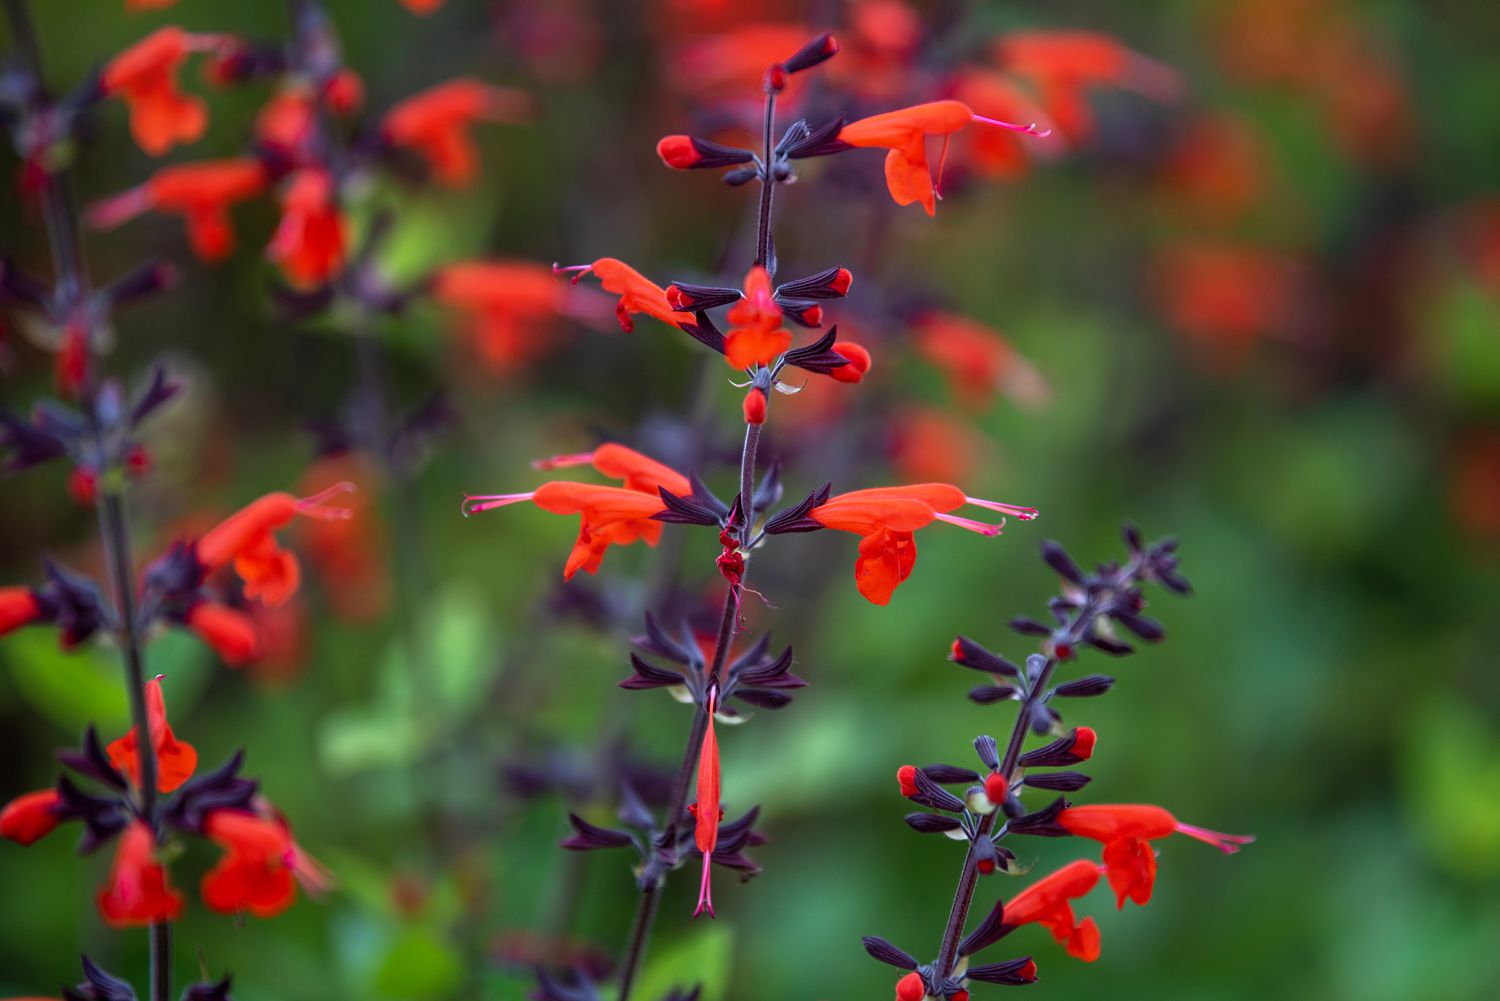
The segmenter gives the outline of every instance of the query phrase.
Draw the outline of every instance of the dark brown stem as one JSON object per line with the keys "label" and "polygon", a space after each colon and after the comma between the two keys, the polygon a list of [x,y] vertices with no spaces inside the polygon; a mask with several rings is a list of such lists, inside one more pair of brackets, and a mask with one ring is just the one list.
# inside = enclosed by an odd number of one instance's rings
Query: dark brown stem
{"label": "dark brown stem", "polygon": [[764,116],[764,150],[758,220],[755,265],[765,267],[770,257],[771,240],[770,223],[774,190],[776,183],[773,160],[773,138],[776,96],[775,91],[767,88]]}
{"label": "dark brown stem", "polygon": [[618,1001],[628,1001],[640,963],[643,957],[660,903],[660,884],[644,887],[639,897],[628,941],[620,966]]}

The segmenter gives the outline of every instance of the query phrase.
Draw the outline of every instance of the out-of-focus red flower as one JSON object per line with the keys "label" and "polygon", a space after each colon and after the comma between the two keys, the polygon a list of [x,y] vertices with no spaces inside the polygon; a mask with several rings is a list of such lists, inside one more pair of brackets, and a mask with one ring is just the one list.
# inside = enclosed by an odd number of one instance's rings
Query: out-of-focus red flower
{"label": "out-of-focus red flower", "polygon": [[275,93],[257,114],[254,127],[255,139],[265,148],[297,161],[301,161],[301,154],[315,133],[318,110],[316,97],[310,89],[304,86],[289,86]]}
{"label": "out-of-focus red flower", "polygon": [[1491,542],[1500,541],[1500,430],[1486,429],[1460,439],[1450,467],[1448,493],[1450,509],[1461,527],[1478,538]]}
{"label": "out-of-focus red flower", "polygon": [[861,0],[847,6],[847,28],[840,32],[841,52],[839,59],[830,64],[829,75],[839,88],[873,100],[890,99],[913,91],[912,71],[924,30],[919,13],[906,0]]}
{"label": "out-of-focus red flower", "polygon": [[1084,860],[1078,860],[1046,876],[1029,886],[1003,905],[1003,922],[1007,928],[1036,923],[1047,929],[1070,954],[1086,962],[1096,961],[1100,953],[1100,933],[1093,917],[1086,917],[1081,923],[1077,920],[1070,901],[1085,895],[1097,884],[1101,869],[1100,865]]}
{"label": "out-of-focus red flower", "polygon": [[729,310],[727,316],[730,326],[725,341],[725,359],[734,368],[746,368],[768,364],[790,347],[792,339],[790,331],[782,326],[782,311],[773,299],[770,276],[764,267],[753,266],[744,280],[744,297]]}
{"label": "out-of-focus red flower", "polygon": [[9,586],[0,588],[0,637],[35,620],[42,614],[42,608],[32,589],[22,586]]}
{"label": "out-of-focus red flower", "polygon": [[[970,67],[962,71],[954,81],[952,96],[986,117],[1014,122],[1034,122],[1039,130],[1051,130],[1051,123],[1044,109],[1016,83],[1002,75],[988,70]],[[964,132],[955,138],[954,157],[966,162],[983,175],[994,179],[1011,180],[1024,176],[1028,172],[1032,156],[1041,149],[1027,143],[1020,134],[1002,129],[977,129]]]}
{"label": "out-of-focus red flower", "polygon": [[1090,805],[1066,808],[1058,814],[1057,824],[1073,834],[1099,841],[1104,845],[1103,859],[1111,887],[1115,890],[1120,909],[1127,898],[1143,905],[1150,900],[1156,872],[1156,855],[1148,842],[1179,833],[1215,846],[1226,854],[1236,853],[1241,847],[1254,841],[1253,836],[1224,834],[1181,823],[1168,810],[1152,805],[1125,804],[1121,805]]}
{"label": "out-of-focus red flower", "polygon": [[212,910],[228,914],[248,913],[261,918],[274,917],[295,901],[296,884],[291,867],[292,841],[288,831],[277,821],[239,810],[217,810],[208,814],[203,826],[205,834],[224,849],[225,855],[203,878],[201,888],[202,899]]}
{"label": "out-of-focus red flower", "polygon": [[323,584],[326,599],[336,615],[352,622],[370,622],[379,618],[390,604],[391,580],[386,564],[384,534],[381,529],[379,509],[375,502],[377,474],[368,463],[352,453],[318,460],[299,481],[299,492],[314,497],[345,481],[358,487],[345,500],[350,516],[342,519],[311,518],[303,522],[298,542]]}
{"label": "out-of-focus red flower", "polygon": [[186,624],[203,642],[211,648],[231,667],[242,667],[257,657],[261,647],[261,637],[255,621],[248,613],[218,603],[206,601],[196,605],[187,613]]}
{"label": "out-of-focus red flower", "polygon": [[982,465],[991,465],[985,458],[994,451],[994,444],[967,421],[958,420],[942,410],[920,406],[906,406],[897,411],[890,421],[888,445],[891,464],[903,480],[915,482],[950,482],[968,479]]}
{"label": "out-of-focus red flower", "polygon": [[976,321],[955,314],[933,311],[920,316],[912,326],[913,344],[919,355],[943,371],[962,400],[974,407],[986,407],[999,392],[1021,406],[1035,408],[1045,403],[1051,393],[1041,374],[997,332]]}
{"label": "out-of-focus red flower", "polygon": [[305,168],[293,173],[282,194],[282,216],[267,251],[267,256],[277,263],[292,284],[303,287],[322,284],[336,274],[344,263],[346,252],[347,226],[336,200],[333,180],[326,171],[318,168]]}
{"label": "out-of-focus red flower", "polygon": [[106,65],[100,83],[106,94],[121,97],[129,107],[131,132],[140,149],[152,156],[162,155],[175,144],[197,141],[206,131],[208,118],[205,104],[199,99],[186,96],[178,89],[177,74],[189,53],[212,51],[226,43],[222,36],[186,33],[179,27],[163,27],[122,52]]}
{"label": "out-of-focus red flower", "polygon": [[808,516],[826,527],[861,535],[855,570],[856,587],[861,595],[874,604],[887,605],[896,587],[908,578],[916,561],[915,531],[939,520],[991,537],[1000,533],[1003,524],[988,524],[948,513],[968,503],[1028,520],[1036,517],[1036,510],[966,496],[960,488],[947,483],[925,483],[902,486],[864,489],[838,495],[811,510]]}
{"label": "out-of-focus red flower", "polygon": [[524,67],[526,78],[557,84],[577,84],[593,78],[605,49],[603,26],[592,0],[514,0],[502,8],[498,16],[509,51],[516,52]]}
{"label": "out-of-focus red flower", "polygon": [[478,151],[468,131],[478,121],[513,123],[525,121],[531,113],[531,98],[521,91],[489,85],[475,79],[463,78],[444,83],[412,96],[393,106],[382,121],[382,134],[391,145],[412,150],[423,158],[439,182],[451,188],[469,184],[478,173]]}
{"label": "out-of-focus red flower", "polygon": [[445,266],[436,273],[430,290],[435,301],[463,315],[463,330],[472,340],[477,356],[488,371],[498,375],[510,373],[543,353],[550,345],[549,331],[562,311],[568,288],[557,280],[550,266],[519,260],[468,261]]}
{"label": "out-of-focus red flower", "polygon": [[1158,180],[1166,195],[1178,204],[1189,219],[1227,225],[1241,218],[1266,195],[1269,170],[1268,156],[1261,135],[1244,119],[1224,113],[1200,116],[1190,122],[1169,150],[1160,170]]}
{"label": "out-of-focus red flower", "polygon": [[426,15],[431,13],[443,6],[444,0],[399,0],[408,10],[419,15]]}
{"label": "out-of-focus red flower", "polygon": [[86,214],[91,225],[104,229],[113,228],[150,210],[178,214],[184,217],[191,247],[200,259],[211,262],[225,259],[235,246],[235,235],[229,217],[229,208],[235,203],[252,198],[264,191],[268,183],[266,172],[258,161],[247,157],[170,166],[157,171],[145,184],[92,205]]}
{"label": "out-of-focus red flower", "polygon": [[[672,57],[673,69],[668,78],[685,93],[693,95],[696,99],[713,101],[725,97],[740,98],[748,94],[758,94],[767,67],[780,62],[799,50],[817,32],[803,22],[763,22],[743,25],[696,39],[678,48]],[[792,76],[786,100],[795,100],[797,76]]]}
{"label": "out-of-focus red flower", "polygon": [[996,40],[992,49],[999,69],[1029,80],[1036,88],[1048,117],[1071,144],[1080,144],[1093,134],[1094,120],[1088,101],[1088,89],[1101,86],[1124,88],[1158,101],[1174,101],[1182,91],[1179,75],[1169,67],[1133,51],[1109,36],[1095,32],[1067,30],[1043,30],[1011,33]]}
{"label": "out-of-focus red flower", "polygon": [[158,861],[155,835],[144,821],[135,820],[122,832],[107,885],[98,893],[97,904],[103,919],[113,927],[132,927],[177,920],[183,914],[183,897],[169,885],[165,868]]}
{"label": "out-of-focus red flower", "polygon": [[634,330],[633,314],[647,314],[674,326],[694,322],[694,314],[672,310],[665,290],[622,261],[607,257],[596,260],[592,264],[553,269],[558,273],[572,272],[575,285],[585,274],[591,273],[599,277],[603,290],[621,296],[615,311],[621,327],[627,333]]}
{"label": "out-of-focus red flower", "polygon": [[1330,131],[1343,149],[1362,163],[1387,165],[1403,163],[1415,150],[1415,123],[1407,79],[1398,61],[1354,28],[1331,39],[1327,48],[1320,53],[1317,95]]}
{"label": "out-of-focus red flower", "polygon": [[[950,137],[975,121],[1008,131],[1042,136],[1046,134],[1032,125],[1020,125],[976,115],[968,105],[956,100],[942,100],[887,112],[847,124],[840,131],[837,138],[850,146],[886,148],[885,175],[890,194],[899,206],[919,203],[929,215],[935,215],[935,201],[940,195],[940,179]],[[944,140],[936,176],[928,163],[926,145],[927,136],[942,136]]]}
{"label": "out-of-focus red flower", "polygon": [[175,5],[178,0],[125,0],[125,10],[132,13],[146,11],[166,9]]}
{"label": "out-of-focus red flower", "polygon": [[0,812],[0,836],[26,846],[32,844],[55,829],[60,822],[62,805],[60,797],[55,789],[47,789],[21,795],[8,803]]}
{"label": "out-of-focus red flower", "polygon": [[329,507],[326,502],[333,496],[353,490],[351,483],[339,483],[316,495],[300,499],[284,491],[265,495],[223,521],[196,542],[196,557],[206,573],[231,564],[243,582],[245,597],[273,605],[283,603],[295,592],[300,580],[300,570],[295,556],[277,545],[274,533],[288,525],[299,515],[318,520],[339,520],[351,517],[348,507]]}
{"label": "out-of-focus red flower", "polygon": [[[157,788],[162,793],[170,793],[187,781],[196,769],[198,753],[192,745],[176,739],[168,720],[159,676],[145,684],[145,694],[149,733],[155,758]],[[138,786],[141,780],[140,767],[139,734],[133,726],[126,735],[109,744],[106,749],[112,764]]]}
{"label": "out-of-focus red flower", "polygon": [[1256,341],[1288,328],[1295,310],[1300,284],[1300,268],[1290,257],[1253,247],[1211,243],[1184,243],[1163,252],[1154,263],[1152,282],[1154,293],[1169,324],[1207,350],[1208,360],[1232,370],[1243,364]]}

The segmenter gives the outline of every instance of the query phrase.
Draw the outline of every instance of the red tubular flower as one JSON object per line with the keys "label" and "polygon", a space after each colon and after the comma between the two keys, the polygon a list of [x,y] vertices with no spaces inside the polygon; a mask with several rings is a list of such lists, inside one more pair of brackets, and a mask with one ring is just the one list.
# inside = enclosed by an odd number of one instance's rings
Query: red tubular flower
{"label": "red tubular flower", "polygon": [[752,388],[744,399],[742,405],[743,416],[746,424],[760,425],[764,424],[766,417],[767,402],[765,394],[758,388]]}
{"label": "red tubular flower", "polygon": [[751,268],[744,281],[744,297],[729,310],[727,316],[731,327],[725,338],[725,358],[733,368],[746,368],[769,364],[791,346],[792,335],[782,324],[782,310],[774,301],[770,277],[766,269],[757,265]]}
{"label": "red tubular flower", "polygon": [[540,470],[567,468],[585,464],[590,465],[604,476],[619,480],[623,488],[656,496],[660,486],[677,495],[686,495],[692,493],[692,484],[688,478],[670,467],[635,450],[616,443],[606,443],[590,452],[556,456],[533,463],[534,467]]}
{"label": "red tubular flower", "polygon": [[0,588],[0,637],[35,620],[42,614],[42,608],[31,588],[17,586]]}
{"label": "red tubular flower", "polygon": [[60,811],[61,803],[59,795],[55,789],[47,789],[25,794],[13,800],[0,809],[0,836],[27,847],[50,833],[61,821]]}
{"label": "red tubular flower", "polygon": [[273,917],[292,905],[296,895],[296,883],[292,867],[294,845],[288,831],[278,821],[236,810],[218,810],[209,813],[204,823],[205,834],[225,850],[224,856],[202,879],[201,892],[205,903],[215,911],[228,914],[248,913],[261,918]]}
{"label": "red tubular flower", "polygon": [[1111,886],[1117,894],[1118,905],[1122,910],[1127,897],[1139,904],[1148,903],[1153,888],[1156,869],[1156,858],[1149,842],[1177,832],[1215,846],[1226,854],[1234,854],[1242,846],[1254,841],[1253,836],[1224,834],[1181,823],[1167,810],[1153,805],[1088,805],[1064,809],[1057,817],[1057,823],[1072,834],[1100,841],[1104,846],[1103,858]]}
{"label": "red tubular flower", "polygon": [[101,915],[107,923],[115,927],[141,926],[179,919],[183,912],[183,897],[168,884],[166,869],[156,860],[156,839],[151,829],[144,821],[132,821],[122,834],[107,885],[98,893],[97,902]]}
{"label": "red tubular flower", "polygon": [[1034,509],[968,497],[957,487],[943,482],[861,490],[835,496],[809,512],[808,516],[829,528],[855,533],[862,536],[854,573],[858,591],[868,600],[877,605],[887,605],[896,587],[909,576],[917,559],[913,533],[938,519],[989,537],[999,534],[1004,524],[987,524],[947,513],[968,503],[1028,520],[1037,516]]}
{"label": "red tubular flower", "polygon": [[231,667],[241,667],[256,658],[261,648],[260,633],[252,616],[233,608],[213,602],[202,602],[193,607],[187,616],[187,625]]}
{"label": "red tubular flower", "polygon": [[566,287],[557,282],[550,267],[526,261],[473,261],[449,265],[436,272],[431,291],[435,301],[465,316],[465,329],[471,336],[481,362],[495,374],[508,373],[540,353],[548,344],[543,332],[562,312]]}
{"label": "red tubular flower", "polygon": [[223,521],[196,542],[196,555],[205,572],[211,572],[231,563],[244,584],[245,596],[270,605],[280,605],[294,593],[300,580],[300,569],[294,555],[277,547],[274,532],[288,525],[299,515],[322,520],[346,519],[351,515],[347,508],[326,506],[327,499],[354,489],[352,483],[342,482],[316,495],[299,499],[284,491],[265,495]]}
{"label": "red tubular flower", "polygon": [[921,1001],[928,996],[925,982],[919,972],[913,971],[901,977],[896,984],[895,993],[895,1001]]}
{"label": "red tubular flower", "polygon": [[944,372],[961,397],[975,408],[987,405],[996,393],[1002,393],[1020,405],[1034,407],[1046,403],[1050,390],[1041,374],[997,332],[982,324],[962,316],[940,312],[929,312],[918,318],[913,327],[915,349],[921,356]]}
{"label": "red tubular flower", "polygon": [[[155,756],[157,786],[160,793],[171,793],[191,777],[197,765],[197,751],[191,744],[177,740],[168,721],[164,698],[160,684],[162,675],[146,683],[145,692],[149,732]],[[106,750],[113,765],[125,774],[138,786],[140,781],[139,738],[136,727],[132,727],[125,736],[109,744]]]}
{"label": "red tubular flower", "polygon": [[635,329],[632,314],[647,314],[674,326],[694,322],[694,314],[674,310],[668,300],[666,291],[620,260],[606,257],[587,265],[554,268],[555,273],[571,272],[573,276],[571,280],[575,284],[586,274],[591,272],[598,277],[604,290],[621,297],[615,311],[621,327],[627,334]]}
{"label": "red tubular flower", "polygon": [[[950,137],[973,122],[991,125],[1013,132],[1044,136],[1048,133],[1031,125],[1020,125],[976,115],[968,105],[955,100],[942,100],[901,109],[859,120],[844,126],[837,138],[852,147],[880,147],[889,149],[884,167],[888,188],[897,205],[920,203],[929,215],[935,215],[935,200],[940,197],[940,179]],[[926,138],[931,135],[944,136],[936,180],[927,160]]]}
{"label": "red tubular flower", "polygon": [[1032,884],[1003,905],[1003,924],[1007,929],[1034,922],[1049,930],[1057,941],[1072,955],[1086,962],[1096,961],[1100,953],[1100,937],[1097,925],[1091,916],[1079,923],[1069,902],[1090,892],[1098,882],[1101,866],[1085,860],[1077,860]]}
{"label": "red tubular flower", "polygon": [[96,204],[88,210],[90,225],[104,229],[113,228],[149,210],[179,214],[185,218],[191,248],[204,261],[222,261],[234,247],[236,238],[227,213],[231,204],[257,196],[268,185],[265,170],[258,161],[246,157],[171,166],[156,172],[145,184]]}
{"label": "red tubular flower", "polygon": [[305,168],[294,173],[285,187],[282,197],[283,214],[267,251],[267,256],[278,264],[291,283],[303,287],[319,285],[337,273],[344,261],[346,252],[346,225],[336,200],[333,179],[321,168]]}
{"label": "red tubular flower", "polygon": [[[1041,129],[1051,126],[1047,114],[1020,86],[999,74],[971,68],[960,73],[951,95],[987,117],[1010,121],[1035,121]],[[991,178],[1008,180],[1023,177],[1030,168],[1032,147],[1017,134],[1001,129],[981,129],[965,133],[960,142],[961,156],[980,173]]]}
{"label": "red tubular flower", "polygon": [[399,102],[387,114],[382,123],[382,134],[389,144],[413,150],[426,161],[435,178],[446,187],[459,187],[471,183],[478,171],[478,152],[468,130],[477,121],[513,123],[525,120],[530,115],[531,99],[520,91],[492,86],[472,78],[462,78],[438,85]]}
{"label": "red tubular flower", "polygon": [[663,524],[651,517],[667,508],[660,497],[621,488],[563,481],[543,483],[533,492],[508,495],[475,495],[464,498],[463,513],[467,515],[527,500],[553,514],[580,514],[580,533],[566,563],[563,576],[569,581],[580,568],[589,573],[596,573],[609,546],[627,544],[640,540],[653,547],[659,539]]}
{"label": "red tubular flower", "polygon": [[699,898],[692,916],[697,917],[706,912],[711,918],[715,917],[711,893],[711,876],[712,856],[717,844],[720,822],[722,818],[720,761],[714,723],[717,695],[716,689],[711,687],[708,696],[707,712],[708,718],[699,756],[697,786],[697,803],[692,807],[695,820],[695,844],[703,855],[703,862]]}
{"label": "red tubular flower", "polygon": [[140,149],[152,156],[160,156],[178,142],[192,142],[202,137],[207,127],[207,110],[202,100],[185,96],[178,88],[176,74],[189,53],[209,51],[220,47],[225,41],[221,36],[190,34],[177,27],[163,27],[119,54],[104,69],[101,82],[105,94],[120,96],[129,106],[131,132]]}

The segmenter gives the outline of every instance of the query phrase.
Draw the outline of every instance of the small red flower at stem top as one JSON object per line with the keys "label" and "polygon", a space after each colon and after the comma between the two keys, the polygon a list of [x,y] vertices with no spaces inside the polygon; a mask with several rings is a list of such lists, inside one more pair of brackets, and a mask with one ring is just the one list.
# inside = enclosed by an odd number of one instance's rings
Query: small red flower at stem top
{"label": "small red flower at stem top", "polygon": [[288,525],[298,516],[327,520],[348,518],[351,512],[347,508],[327,506],[328,499],[353,489],[352,483],[342,482],[314,496],[300,499],[284,491],[265,495],[223,521],[196,542],[196,557],[204,572],[210,572],[232,563],[235,573],[243,580],[246,597],[271,605],[282,604],[294,593],[300,580],[300,569],[295,557],[277,545],[274,533]]}
{"label": "small red flower at stem top", "polygon": [[1004,524],[989,524],[949,514],[966,503],[1030,520],[1036,517],[1036,510],[966,496],[962,490],[950,484],[933,483],[860,490],[835,496],[810,511],[807,516],[825,527],[861,535],[855,574],[858,591],[875,605],[887,605],[896,587],[911,574],[917,554],[913,533],[937,519],[989,537],[999,534]]}
{"label": "small red flower at stem top", "polygon": [[97,902],[101,914],[107,923],[115,927],[134,927],[176,920],[183,914],[183,897],[169,885],[166,871],[157,858],[156,836],[145,822],[137,820],[130,823],[121,836],[108,882],[98,895]]}
{"label": "small red flower at stem top", "polygon": [[[155,756],[157,788],[162,793],[171,793],[193,776],[197,763],[197,751],[191,744],[176,739],[168,720],[161,684],[161,675],[146,683],[145,690],[149,735]],[[138,786],[140,782],[139,734],[133,726],[126,735],[109,744],[106,749],[111,763]]]}
{"label": "small red flower at stem top", "polygon": [[447,187],[459,187],[470,183],[477,175],[479,163],[478,152],[468,131],[476,121],[511,123],[523,121],[530,115],[531,103],[529,96],[519,91],[492,86],[475,79],[463,78],[441,84],[403,100],[389,111],[382,122],[382,136],[392,145],[413,150],[423,158],[437,180]]}
{"label": "small red flower at stem top", "polygon": [[282,217],[267,249],[267,256],[278,264],[289,281],[299,287],[319,286],[335,275],[343,265],[346,253],[347,227],[337,201],[334,181],[327,171],[315,166],[296,171],[288,180],[282,194]]}
{"label": "small red flower at stem top", "polygon": [[214,51],[226,43],[225,36],[188,33],[177,27],[164,27],[119,54],[104,69],[101,82],[105,94],[120,96],[129,106],[131,132],[141,150],[153,156],[163,155],[176,143],[197,141],[206,131],[208,116],[202,100],[185,96],[178,88],[176,75],[189,53]]}
{"label": "small red flower at stem top", "polygon": [[692,808],[695,821],[695,844],[704,856],[698,902],[692,916],[697,917],[706,912],[711,918],[715,917],[711,891],[711,874],[712,856],[716,847],[722,814],[720,798],[721,790],[720,760],[714,724],[717,698],[717,686],[711,686],[707,694],[707,725],[703,739],[698,762],[697,801]]}
{"label": "small red flower at stem top", "polygon": [[1103,859],[1111,887],[1116,891],[1118,906],[1122,908],[1127,897],[1139,904],[1148,903],[1152,892],[1156,871],[1156,855],[1149,842],[1178,833],[1215,846],[1226,854],[1236,853],[1244,845],[1255,841],[1253,836],[1224,834],[1181,823],[1168,811],[1155,805],[1087,805],[1064,809],[1057,817],[1057,824],[1075,835],[1100,841],[1104,846]]}
{"label": "small red flower at stem top", "polygon": [[258,161],[247,157],[170,166],[155,173],[145,184],[95,204],[88,209],[87,217],[91,225],[104,229],[112,228],[151,210],[178,214],[184,217],[192,250],[200,259],[211,262],[224,259],[235,246],[235,235],[230,223],[228,209],[233,204],[256,196],[266,188],[268,180],[265,170]]}
{"label": "small red flower at stem top", "polygon": [[[883,147],[889,150],[884,164],[888,190],[898,205],[920,203],[929,215],[935,215],[935,200],[941,197],[941,174],[951,135],[976,122],[1020,133],[1044,136],[1048,133],[1031,125],[1020,125],[976,115],[969,106],[954,100],[942,100],[888,112],[846,124],[838,133],[838,140],[852,147]],[[926,138],[931,135],[943,136],[944,140],[936,176],[929,165],[926,150]]]}

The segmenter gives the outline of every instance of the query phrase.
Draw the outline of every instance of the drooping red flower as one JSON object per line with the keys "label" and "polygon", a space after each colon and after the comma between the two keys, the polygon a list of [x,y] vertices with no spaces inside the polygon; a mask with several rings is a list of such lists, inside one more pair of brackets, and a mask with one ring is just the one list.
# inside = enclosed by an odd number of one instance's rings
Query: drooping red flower
{"label": "drooping red flower", "polygon": [[1035,407],[1045,403],[1049,395],[1047,383],[1038,371],[999,333],[973,319],[934,310],[921,316],[912,325],[913,343],[918,354],[944,372],[961,398],[972,407],[987,406],[997,392],[1003,394],[1022,406]]}
{"label": "drooping red flower", "polygon": [[1179,833],[1215,846],[1226,854],[1234,854],[1241,846],[1255,841],[1253,836],[1224,834],[1181,823],[1168,810],[1152,805],[1090,805],[1066,808],[1058,814],[1057,823],[1072,834],[1100,841],[1104,846],[1103,859],[1111,887],[1115,890],[1121,910],[1127,897],[1139,904],[1148,903],[1152,892],[1156,871],[1156,855],[1149,842]]}
{"label": "drooping red flower", "polygon": [[129,107],[131,132],[140,149],[152,156],[162,155],[176,144],[196,141],[204,134],[208,121],[206,105],[199,99],[186,96],[178,88],[176,75],[189,53],[213,51],[227,41],[221,36],[188,33],[177,27],[163,27],[122,52],[106,65],[100,83],[106,94],[121,97]]}
{"label": "drooping red flower", "polygon": [[25,794],[13,800],[0,809],[0,836],[25,846],[30,845],[54,830],[61,821],[61,801],[56,789],[47,789]]}
{"label": "drooping red flower", "polygon": [[[956,100],[940,100],[888,112],[846,124],[836,138],[850,146],[886,148],[885,175],[890,194],[898,205],[921,204],[928,215],[935,215],[935,200],[941,196],[940,179],[951,136],[975,122],[997,127],[1012,132],[1043,136],[1048,133],[1032,125],[1020,125],[976,115],[968,105]],[[936,175],[929,165],[926,149],[927,136],[942,136],[944,141]]]}
{"label": "drooping red flower", "polygon": [[216,602],[205,601],[196,605],[187,613],[186,624],[201,640],[211,648],[231,667],[241,667],[255,659],[262,647],[261,635],[254,619],[247,613]]}
{"label": "drooping red flower", "polygon": [[[145,684],[148,728],[156,764],[156,784],[160,793],[170,793],[187,781],[195,771],[198,757],[196,750],[191,744],[176,739],[168,720],[161,684],[161,675]],[[110,743],[106,749],[112,764],[138,786],[141,780],[139,734],[133,726],[126,735]]]}
{"label": "drooping red flower", "polygon": [[478,121],[517,123],[528,119],[531,108],[530,97],[521,91],[493,86],[472,78],[462,78],[438,85],[401,101],[388,112],[382,123],[382,134],[389,144],[414,151],[426,161],[435,178],[447,187],[461,187],[471,182],[477,174],[479,164],[478,151],[468,130]]}
{"label": "drooping red flower", "polygon": [[201,894],[206,904],[215,911],[228,914],[248,913],[261,918],[274,917],[295,901],[296,883],[292,868],[293,842],[287,829],[276,820],[237,810],[217,810],[208,814],[204,824],[204,833],[224,849],[225,855],[202,879]]}
{"label": "drooping red flower", "polygon": [[278,264],[289,281],[300,288],[322,284],[338,272],[346,259],[347,225],[338,205],[334,183],[329,174],[320,168],[311,167],[296,171],[287,182],[282,193],[282,217],[267,249],[267,256]]}
{"label": "drooping red flower", "polygon": [[1097,884],[1102,867],[1086,860],[1077,860],[1037,881],[1003,904],[1003,925],[1009,929],[1034,922],[1047,929],[1070,954],[1086,962],[1094,962],[1100,954],[1100,933],[1093,917],[1086,917],[1081,923],[1077,919],[1070,901],[1085,895]]}
{"label": "drooping red flower", "polygon": [[350,517],[348,508],[327,506],[328,499],[354,489],[352,484],[343,481],[316,495],[299,499],[286,492],[271,493],[256,500],[209,531],[196,542],[197,559],[206,573],[231,564],[243,582],[245,596],[273,606],[284,602],[294,593],[300,580],[300,569],[295,557],[278,546],[274,534],[300,516],[324,520],[341,520]]}
{"label": "drooping red flower", "polygon": [[697,917],[706,912],[710,918],[715,917],[711,892],[712,855],[717,845],[720,822],[722,818],[720,758],[714,724],[716,705],[716,691],[711,688],[708,695],[707,712],[707,725],[699,754],[697,784],[697,800],[692,809],[695,820],[695,844],[703,855],[703,863],[698,902],[692,916]]}
{"label": "drooping red flower", "polygon": [[837,495],[810,511],[808,516],[828,528],[850,532],[861,536],[855,568],[856,589],[869,601],[880,606],[888,603],[896,587],[910,576],[917,554],[913,533],[937,519],[989,537],[999,534],[1003,525],[980,522],[948,513],[968,503],[1028,520],[1036,518],[1036,510],[967,496],[960,488],[943,482],[902,486],[865,489]]}
{"label": "drooping red flower", "polygon": [[191,247],[200,259],[211,262],[224,259],[235,246],[235,236],[229,217],[229,208],[234,204],[254,197],[266,189],[268,178],[259,161],[247,157],[170,166],[158,171],[144,184],[91,206],[88,212],[89,223],[100,228],[112,228],[151,210],[177,214],[184,217]]}
{"label": "drooping red flower", "polygon": [[694,314],[674,310],[668,300],[666,290],[620,260],[606,257],[596,260],[591,264],[566,267],[553,267],[557,274],[572,272],[572,282],[576,284],[584,275],[591,273],[598,277],[604,290],[621,297],[615,311],[621,327],[627,333],[634,330],[633,314],[645,314],[675,326],[694,322]]}
{"label": "drooping red flower", "polygon": [[744,280],[744,297],[729,310],[727,316],[730,326],[725,339],[725,358],[732,367],[743,369],[770,363],[790,347],[793,335],[782,324],[782,310],[773,299],[771,280],[765,267],[753,266]]}
{"label": "drooping red flower", "polygon": [[150,827],[142,820],[132,821],[121,835],[107,885],[97,895],[97,904],[104,921],[115,927],[135,927],[176,920],[183,914],[183,896],[170,886],[165,868],[158,862],[156,838]]}
{"label": "drooping red flower", "polygon": [[22,586],[0,587],[0,637],[35,620],[41,615],[43,610],[32,589]]}
{"label": "drooping red flower", "polygon": [[466,261],[441,268],[433,278],[432,293],[434,300],[464,316],[464,331],[471,339],[480,362],[492,373],[507,374],[541,354],[549,345],[548,330],[562,313],[567,287],[558,282],[550,267],[525,260]]}

